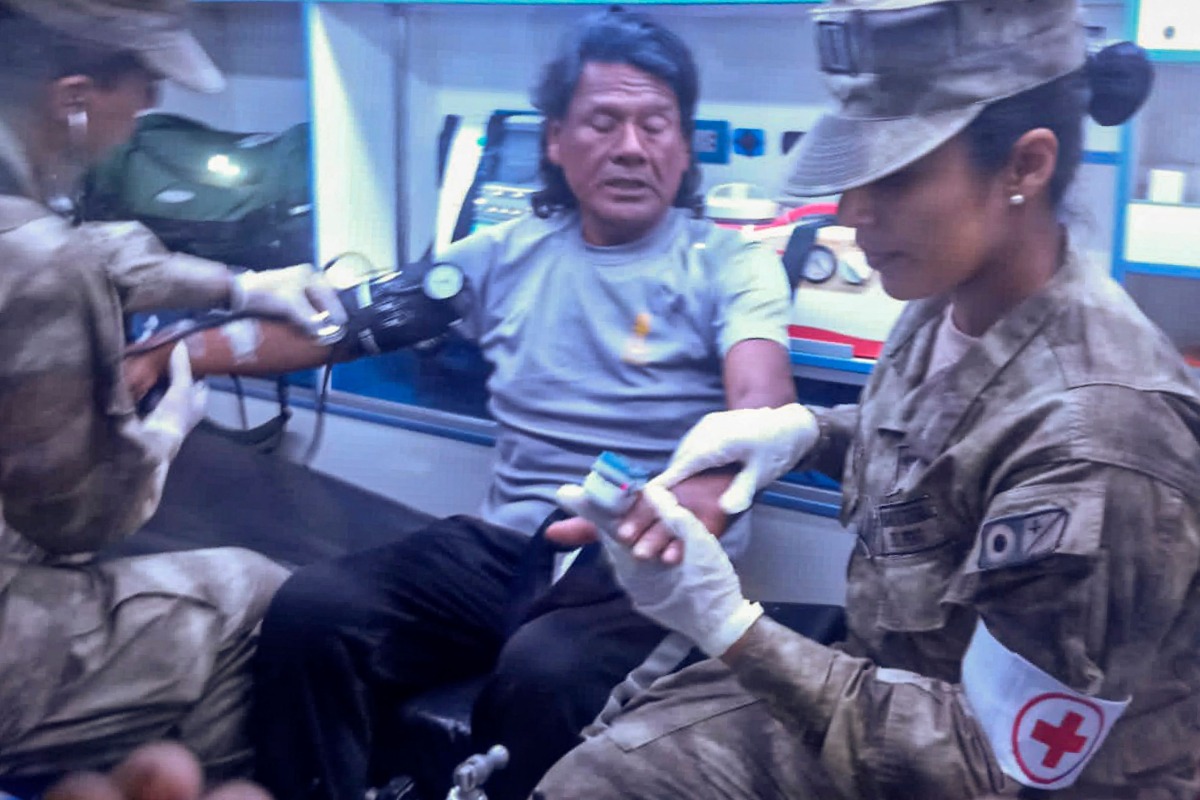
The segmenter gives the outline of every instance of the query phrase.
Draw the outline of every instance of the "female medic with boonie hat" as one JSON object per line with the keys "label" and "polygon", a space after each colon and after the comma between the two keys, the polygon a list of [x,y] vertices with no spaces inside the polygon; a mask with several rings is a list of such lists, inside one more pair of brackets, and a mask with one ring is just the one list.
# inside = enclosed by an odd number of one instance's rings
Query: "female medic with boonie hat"
{"label": "female medic with boonie hat", "polygon": [[[1122,43],[1088,58],[1076,0],[840,0],[815,11],[816,52],[837,106],[803,139],[787,186],[796,196],[841,193],[839,210],[891,296],[909,300],[857,405],[818,410],[797,406],[710,414],[694,428],[632,516],[635,529],[656,513],[677,538],[652,542],[657,553],[683,546],[681,565],[630,554],[638,538],[601,537],[636,608],[686,635],[713,658],[656,684],[554,768],[539,787],[542,798],[909,798],[957,800],[987,795],[1194,800],[1200,788],[1200,396],[1182,358],[1108,275],[1107,265],[1091,265],[1073,248],[1060,208],[1081,159],[1084,116],[1112,125],[1128,119],[1150,90],[1150,67],[1139,48]],[[843,482],[842,521],[857,539],[846,575],[848,636],[830,648],[775,624],[742,594],[736,575],[710,536],[661,489],[695,472],[731,462],[742,470],[721,503],[729,513],[749,507],[754,493],[790,469],[818,469]],[[564,504],[588,513],[578,489],[563,487]]]}
{"label": "female medic with boonie hat", "polygon": [[231,308],[286,318],[306,330],[316,324],[309,296],[333,297],[307,266],[237,277],[224,265],[170,252],[137,223],[81,223],[74,218],[76,197],[86,168],[133,133],[137,113],[153,104],[157,80],[165,77],[197,91],[219,91],[224,79],[185,27],[186,0],[0,0],[0,542],[0,784],[11,778],[109,766],[149,738],[174,737],[192,747],[211,776],[246,771],[252,756],[245,730],[250,675],[258,622],[285,573],[279,566],[251,552],[225,549],[96,562],[91,554],[135,531],[157,508],[167,470],[183,439],[203,414],[203,392],[192,381],[184,348],[172,357],[171,386],[155,410],[141,420],[122,375],[123,313],[167,307]]}

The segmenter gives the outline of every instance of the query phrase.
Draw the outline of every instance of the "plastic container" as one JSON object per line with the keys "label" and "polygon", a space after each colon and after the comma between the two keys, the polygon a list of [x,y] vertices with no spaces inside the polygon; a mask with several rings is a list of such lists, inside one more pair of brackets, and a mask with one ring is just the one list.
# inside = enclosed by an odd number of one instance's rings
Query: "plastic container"
{"label": "plastic container", "polygon": [[758,186],[747,183],[736,182],[723,184],[713,187],[707,194],[705,200],[705,215],[714,221],[743,224],[758,224],[770,222],[775,219],[779,212],[779,205],[766,195],[765,191]]}

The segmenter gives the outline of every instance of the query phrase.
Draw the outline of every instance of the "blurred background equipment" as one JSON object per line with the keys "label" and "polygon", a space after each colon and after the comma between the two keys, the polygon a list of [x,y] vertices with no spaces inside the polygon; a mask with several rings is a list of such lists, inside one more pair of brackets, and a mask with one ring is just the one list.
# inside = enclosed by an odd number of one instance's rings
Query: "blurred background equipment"
{"label": "blurred background equipment", "polygon": [[[117,148],[88,174],[79,213],[85,221],[135,220],[147,226],[167,248],[224,263],[236,269],[266,270],[315,261],[309,124],[303,122],[278,133],[243,133],[220,130],[185,116],[163,113],[141,115],[131,140]],[[242,410],[242,429],[214,427],[230,438],[266,451],[277,447],[289,417],[288,387],[289,382],[310,383],[315,379],[301,373],[295,380],[283,375],[275,382],[279,413],[261,425],[250,427]],[[156,337],[176,325],[186,327],[196,314],[181,309],[132,314],[126,320],[126,339],[133,344]],[[234,378],[237,395],[242,397],[241,382]]]}
{"label": "blurred background equipment", "polygon": [[705,216],[717,222],[749,224],[765,224],[774,220],[779,212],[779,205],[759,186],[743,182],[730,182],[715,186],[706,193],[705,200]]}
{"label": "blurred background equipment", "polygon": [[541,156],[541,116],[535,113],[498,110],[488,115],[487,120],[451,115],[444,121],[442,135],[441,184],[439,196],[435,251],[440,252],[451,242],[462,238],[482,227],[502,223],[519,217],[531,211],[530,195],[540,188],[539,167]]}
{"label": "blurred background equipment", "polygon": [[472,755],[455,769],[453,779],[454,785],[446,800],[488,800],[481,787],[497,769],[501,769],[508,764],[509,754],[503,745],[494,745],[484,754]]}
{"label": "blurred background equipment", "polygon": [[219,130],[183,116],[155,112],[141,117],[133,137],[93,170],[88,179],[82,206],[84,220],[138,220],[151,229],[168,248],[233,265],[259,270],[314,262],[309,124],[301,123],[278,133],[238,133]]}

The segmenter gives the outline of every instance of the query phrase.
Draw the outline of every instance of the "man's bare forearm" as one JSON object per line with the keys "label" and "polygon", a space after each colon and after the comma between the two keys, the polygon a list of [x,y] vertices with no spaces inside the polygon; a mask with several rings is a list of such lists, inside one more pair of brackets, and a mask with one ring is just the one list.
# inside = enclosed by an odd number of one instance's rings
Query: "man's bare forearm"
{"label": "man's bare forearm", "polygon": [[254,320],[243,320],[218,328],[199,332],[185,338],[194,374],[198,376],[220,374],[245,375],[268,375],[313,368],[337,359],[335,348],[319,345],[306,335],[293,327],[282,323]]}
{"label": "man's bare forearm", "polygon": [[[201,331],[186,337],[183,341],[188,350],[193,374],[197,377],[212,375],[266,376],[313,368],[334,361],[346,360],[345,351],[339,348],[318,345],[302,332],[284,323],[254,320],[241,320],[225,326]],[[140,398],[165,375],[173,344],[165,344],[158,348],[126,358],[124,366],[124,376],[135,398]]]}

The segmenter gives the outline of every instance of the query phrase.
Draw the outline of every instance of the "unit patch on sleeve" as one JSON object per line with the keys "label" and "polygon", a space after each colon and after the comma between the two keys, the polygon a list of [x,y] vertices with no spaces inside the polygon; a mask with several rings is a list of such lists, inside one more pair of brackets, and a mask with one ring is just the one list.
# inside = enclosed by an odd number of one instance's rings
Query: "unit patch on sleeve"
{"label": "unit patch on sleeve", "polygon": [[1037,560],[1055,552],[1058,548],[1070,518],[1069,512],[1059,507],[1051,507],[1025,514],[989,520],[983,522],[978,562],[978,569],[985,570],[1016,566]]}

